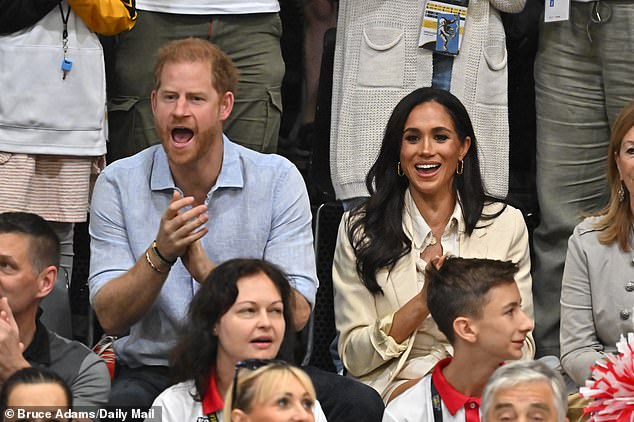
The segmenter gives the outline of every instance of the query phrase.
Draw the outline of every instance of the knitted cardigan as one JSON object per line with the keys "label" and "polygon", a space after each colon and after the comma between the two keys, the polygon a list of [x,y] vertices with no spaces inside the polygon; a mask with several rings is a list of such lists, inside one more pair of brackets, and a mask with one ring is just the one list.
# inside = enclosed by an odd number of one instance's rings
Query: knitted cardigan
{"label": "knitted cardigan", "polygon": [[[399,100],[418,87],[431,86],[432,74],[432,52],[417,46],[425,0],[340,0],[333,81],[332,116],[330,154],[331,172],[337,199],[346,199],[368,195],[365,185],[365,178],[378,153],[387,121],[393,109]],[[478,144],[481,169],[486,190],[495,196],[504,197],[508,189],[508,160],[509,142],[507,84],[507,56],[504,31],[499,11],[517,13],[523,9],[526,0],[470,0],[464,37],[459,55],[454,59],[450,91],[461,100],[470,114]]]}

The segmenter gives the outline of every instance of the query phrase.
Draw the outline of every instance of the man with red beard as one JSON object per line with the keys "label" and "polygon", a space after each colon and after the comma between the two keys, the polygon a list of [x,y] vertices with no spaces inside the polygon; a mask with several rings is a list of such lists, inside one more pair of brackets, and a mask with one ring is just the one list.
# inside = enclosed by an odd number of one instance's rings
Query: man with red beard
{"label": "man with red beard", "polygon": [[118,365],[110,400],[110,405],[149,407],[156,396],[169,385],[168,356],[177,339],[189,302],[214,265],[239,257],[266,259],[280,266],[288,276],[294,292],[293,323],[300,330],[307,322],[317,289],[309,199],[299,171],[283,157],[258,153],[233,143],[223,134],[222,127],[232,110],[238,74],[231,60],[214,45],[204,40],[190,38],[169,43],[160,50],[155,67],[155,81],[151,99],[156,128],[163,145],[152,146],[134,156],[112,163],[98,178],[92,200],[90,228],[91,242],[90,299],[105,333],[124,336],[114,342]]}
{"label": "man with red beard", "polygon": [[130,334],[116,341],[115,348],[119,361],[131,371],[146,366],[162,373],[167,365],[169,352],[176,340],[178,326],[198,285],[217,263],[236,257],[265,258],[281,266],[289,275],[295,290],[295,322],[298,329],[306,324],[317,288],[312,242],[310,205],[303,180],[295,167],[281,156],[256,153],[234,144],[222,134],[222,126],[232,110],[238,77],[237,71],[228,57],[208,41],[190,38],[166,45],[159,53],[155,71],[155,86],[151,97],[156,126],[162,145],[152,146],[134,156],[115,162],[105,170],[96,183],[91,210],[91,258],[90,291],[91,302],[105,331],[110,334]]}

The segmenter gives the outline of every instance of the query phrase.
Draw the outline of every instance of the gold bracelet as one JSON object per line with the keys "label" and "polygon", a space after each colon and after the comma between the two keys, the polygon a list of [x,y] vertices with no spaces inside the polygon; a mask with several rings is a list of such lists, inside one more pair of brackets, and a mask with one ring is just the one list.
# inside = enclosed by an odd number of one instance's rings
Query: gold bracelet
{"label": "gold bracelet", "polygon": [[175,264],[176,260],[177,259],[175,259],[171,261],[166,258],[159,252],[156,240],[154,240],[151,247],[153,251],[157,258],[165,264],[171,267],[171,266]]}
{"label": "gold bracelet", "polygon": [[146,250],[145,254],[146,260],[152,269],[156,272],[162,274],[164,274],[168,271],[162,271],[151,261],[148,250]]}

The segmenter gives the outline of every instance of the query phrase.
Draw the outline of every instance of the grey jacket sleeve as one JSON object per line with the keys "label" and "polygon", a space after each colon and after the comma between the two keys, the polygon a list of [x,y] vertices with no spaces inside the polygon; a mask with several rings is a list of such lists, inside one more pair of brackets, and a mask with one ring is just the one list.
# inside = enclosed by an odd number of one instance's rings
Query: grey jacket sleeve
{"label": "grey jacket sleeve", "polygon": [[584,249],[579,226],[577,225],[569,241],[562,282],[560,330],[561,362],[566,373],[579,385],[584,385],[586,379],[590,377],[590,366],[603,356],[604,347],[597,335],[593,311],[588,255]]}
{"label": "grey jacket sleeve", "polygon": [[106,365],[105,361],[93,353],[88,353],[82,361],[76,377],[73,381],[71,387],[73,398],[73,403],[75,407],[86,406],[99,406],[107,404],[110,390],[110,375]]}

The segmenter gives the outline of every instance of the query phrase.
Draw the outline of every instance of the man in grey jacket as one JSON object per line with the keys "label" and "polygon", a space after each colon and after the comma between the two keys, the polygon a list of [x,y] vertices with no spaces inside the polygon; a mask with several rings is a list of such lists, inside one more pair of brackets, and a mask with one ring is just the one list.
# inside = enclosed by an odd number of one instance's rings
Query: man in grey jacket
{"label": "man in grey jacket", "polygon": [[74,406],[97,406],[107,403],[110,387],[110,377],[105,362],[79,342],[68,340],[47,329],[39,320],[41,314],[40,301],[52,291],[57,277],[60,256],[60,245],[56,233],[45,220],[34,214],[18,212],[0,213],[0,387],[11,374],[20,369],[31,366],[45,367],[61,376],[71,388]]}

